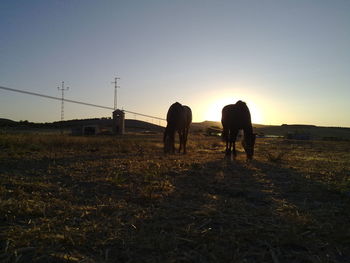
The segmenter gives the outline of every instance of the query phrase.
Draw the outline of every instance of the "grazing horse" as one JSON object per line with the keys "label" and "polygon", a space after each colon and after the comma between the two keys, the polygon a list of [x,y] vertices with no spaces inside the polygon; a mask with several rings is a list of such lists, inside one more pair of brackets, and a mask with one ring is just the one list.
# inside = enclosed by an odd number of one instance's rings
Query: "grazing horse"
{"label": "grazing horse", "polygon": [[246,153],[247,159],[250,160],[253,158],[255,140],[256,136],[253,131],[250,112],[245,102],[238,101],[234,104],[226,105],[222,110],[222,121],[223,131],[222,136],[226,143],[226,148],[225,155],[230,158],[232,152],[234,157],[236,157],[235,141],[238,134],[239,130],[244,130],[244,139],[242,143],[244,149]]}
{"label": "grazing horse", "polygon": [[192,121],[192,111],[188,106],[182,105],[177,102],[172,104],[169,109],[167,115],[167,125],[165,129],[163,140],[164,144],[164,152],[166,153],[170,152],[175,154],[175,132],[178,132],[180,141],[179,152],[180,153],[182,148],[184,153],[186,153],[186,146],[189,128]]}

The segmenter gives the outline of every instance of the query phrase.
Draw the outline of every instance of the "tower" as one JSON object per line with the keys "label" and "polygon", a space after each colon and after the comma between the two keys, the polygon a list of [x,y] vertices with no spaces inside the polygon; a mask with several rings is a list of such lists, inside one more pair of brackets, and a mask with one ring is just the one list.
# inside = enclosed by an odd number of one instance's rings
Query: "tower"
{"label": "tower", "polygon": [[113,111],[113,133],[116,134],[122,135],[125,134],[125,115],[124,111],[116,109],[116,110]]}

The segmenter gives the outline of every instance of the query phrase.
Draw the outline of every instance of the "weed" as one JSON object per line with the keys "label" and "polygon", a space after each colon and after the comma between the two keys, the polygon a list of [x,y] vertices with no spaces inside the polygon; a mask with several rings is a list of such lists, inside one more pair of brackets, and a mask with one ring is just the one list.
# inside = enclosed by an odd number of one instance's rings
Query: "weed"
{"label": "weed", "polygon": [[239,147],[236,162],[224,162],[223,144],[215,137],[190,134],[187,154],[162,155],[162,135],[127,135],[123,137],[104,136],[79,137],[51,135],[14,135],[0,134],[0,261],[9,262],[105,262],[292,262],[349,262],[349,192],[350,142],[314,142],[310,144],[283,143],[277,139],[257,139],[254,162],[246,165],[244,152]]}

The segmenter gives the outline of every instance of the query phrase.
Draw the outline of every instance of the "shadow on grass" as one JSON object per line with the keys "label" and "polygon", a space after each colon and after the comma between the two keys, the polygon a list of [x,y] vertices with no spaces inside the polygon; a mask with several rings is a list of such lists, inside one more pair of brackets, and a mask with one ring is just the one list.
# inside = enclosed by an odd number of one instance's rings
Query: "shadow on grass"
{"label": "shadow on grass", "polygon": [[[122,176],[109,180],[103,173],[108,171],[101,162],[88,169],[83,165],[75,171],[64,171],[64,165],[79,163],[80,157],[56,159],[54,173],[40,180],[40,175],[48,171],[52,165],[51,160],[33,161],[26,161],[17,166],[15,162],[2,171],[8,173],[13,169],[32,171],[13,177],[19,181],[37,169],[41,170],[35,176],[40,184],[15,184],[4,186],[10,190],[7,199],[23,197],[32,199],[17,208],[24,210],[23,214],[10,214],[2,218],[3,225],[21,224],[21,233],[29,252],[21,257],[11,257],[6,259],[21,262],[30,259],[37,262],[64,262],[83,260],[87,262],[272,262],[349,262],[349,199],[327,185],[318,182],[294,169],[259,161],[246,163],[239,160],[234,162],[223,160],[196,162],[181,166],[186,157],[181,155],[179,165],[181,172],[177,171],[175,165],[162,169],[162,163],[152,168],[132,175],[134,179]],[[111,160],[120,157],[115,155],[96,156],[91,160]],[[31,247],[39,248],[38,257],[32,255]],[[7,249],[3,239],[1,251]],[[127,167],[126,173],[133,174]]]}
{"label": "shadow on grass", "polygon": [[124,243],[118,242],[109,244],[110,257],[133,262],[143,261],[148,262],[344,262],[349,260],[349,243],[348,220],[349,212],[343,210],[347,200],[322,184],[306,179],[304,175],[294,170],[256,161],[250,164],[221,160],[217,161],[194,165],[184,173],[173,178],[174,192],[161,202],[148,201],[146,205],[147,216],[132,223],[134,228],[128,241]]}

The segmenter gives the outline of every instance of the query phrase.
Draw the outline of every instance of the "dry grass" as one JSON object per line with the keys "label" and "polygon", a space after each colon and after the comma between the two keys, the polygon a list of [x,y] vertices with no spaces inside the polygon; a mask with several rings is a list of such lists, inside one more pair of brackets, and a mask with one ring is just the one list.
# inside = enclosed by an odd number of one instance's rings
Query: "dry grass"
{"label": "dry grass", "polygon": [[257,139],[255,160],[249,163],[245,162],[245,155],[237,143],[239,153],[236,161],[224,160],[223,146],[219,138],[191,135],[187,155],[162,155],[161,135],[130,135],[123,137],[91,137],[8,135],[1,134],[0,141],[0,262],[275,262],[350,262],[350,143],[330,142],[297,142],[274,139]]}

